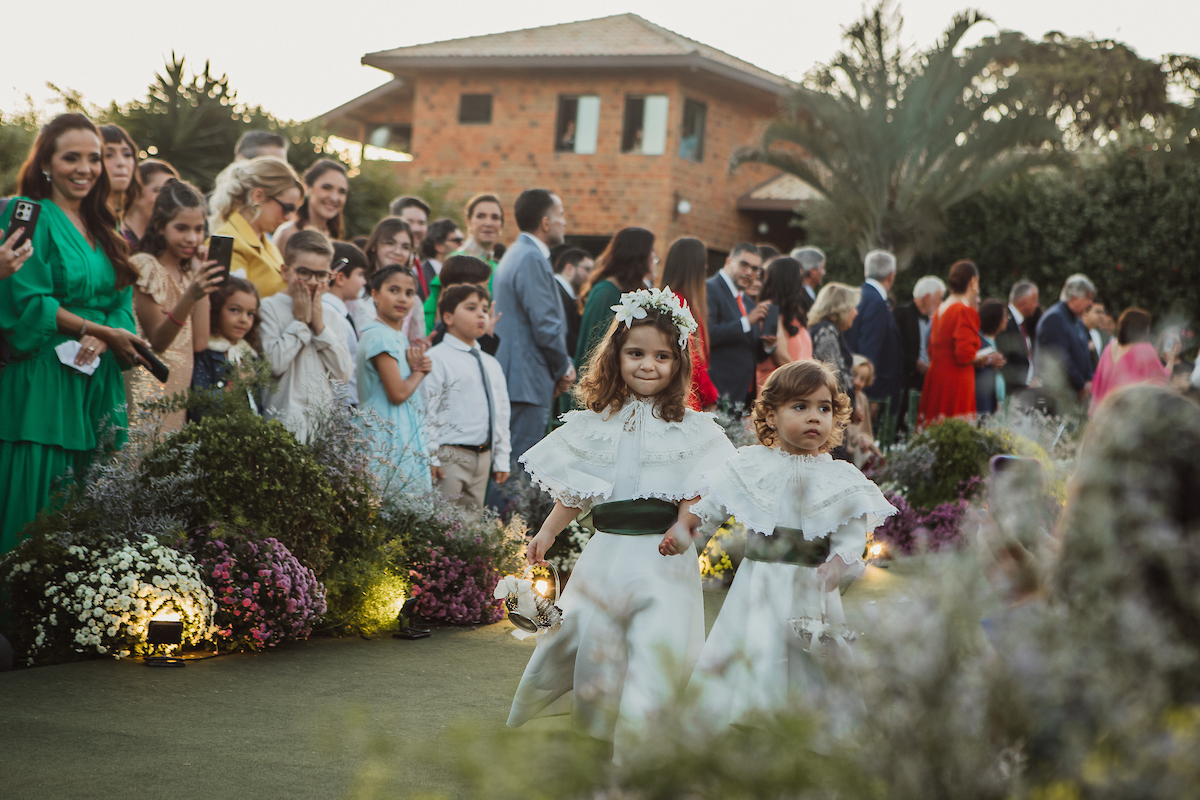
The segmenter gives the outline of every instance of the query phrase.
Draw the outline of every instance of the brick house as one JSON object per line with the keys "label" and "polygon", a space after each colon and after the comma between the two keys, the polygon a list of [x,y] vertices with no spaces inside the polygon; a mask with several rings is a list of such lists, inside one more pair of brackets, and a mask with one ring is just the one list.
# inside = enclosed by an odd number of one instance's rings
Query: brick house
{"label": "brick house", "polygon": [[[632,13],[599,19],[406,47],[364,55],[363,63],[393,73],[394,80],[325,114],[322,118],[337,136],[412,153],[412,161],[395,164],[401,182],[411,187],[425,180],[454,181],[452,196],[463,199],[478,191],[496,192],[508,208],[522,189],[538,186],[556,190],[564,200],[570,240],[597,252],[618,228],[638,224],[656,232],[661,256],[676,236],[695,236],[706,242],[715,261],[735,243],[749,238],[788,247],[798,238],[776,196],[762,203],[752,193],[775,180],[775,170],[750,164],[730,173],[730,156],[738,147],[757,142],[791,86],[786,80],[718,50],[673,33]],[[504,239],[515,237],[515,224],[507,222]]]}

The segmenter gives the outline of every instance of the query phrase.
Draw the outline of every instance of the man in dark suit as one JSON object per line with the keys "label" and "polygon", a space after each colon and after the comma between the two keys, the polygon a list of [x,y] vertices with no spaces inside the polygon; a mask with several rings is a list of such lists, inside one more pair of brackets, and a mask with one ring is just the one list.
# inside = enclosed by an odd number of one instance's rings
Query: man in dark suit
{"label": "man in dark suit", "polygon": [[996,338],[997,351],[1007,360],[1002,370],[1008,396],[1013,396],[1032,385],[1034,372],[1033,364],[1035,327],[1032,322],[1033,316],[1038,309],[1040,300],[1038,287],[1030,281],[1022,280],[1012,286],[1009,296],[1006,327]]}
{"label": "man in dark suit", "polygon": [[709,374],[720,396],[732,403],[745,402],[751,393],[757,361],[762,345],[760,341],[760,324],[769,309],[770,302],[756,303],[745,294],[761,265],[761,256],[754,244],[740,243],[734,247],[722,269],[706,282],[708,311],[709,361]]}
{"label": "man in dark suit", "polygon": [[871,360],[875,367],[875,382],[865,390],[873,405],[890,398],[890,415],[899,414],[904,370],[904,354],[899,328],[890,308],[888,295],[896,277],[896,258],[886,250],[873,250],[864,259],[865,282],[862,287],[857,317],[845,335],[846,342],[852,351]]}
{"label": "man in dark suit", "polygon": [[555,277],[557,282],[566,320],[566,345],[569,355],[574,359],[579,336],[581,315],[578,306],[578,296],[595,263],[588,253],[581,249],[567,247],[553,254]]}
{"label": "man in dark suit", "polygon": [[901,406],[898,410],[900,427],[904,428],[911,393],[922,391],[925,374],[929,366],[928,343],[931,326],[931,316],[943,300],[946,289],[945,283],[937,276],[928,275],[919,279],[913,288],[913,302],[897,307],[893,313],[900,335],[904,366],[902,380]]}
{"label": "man in dark suit", "polygon": [[801,279],[803,292],[800,297],[800,303],[806,313],[810,310],[815,301],[816,296],[825,275],[825,254],[818,248],[811,246],[793,249],[789,255],[801,264]]}
{"label": "man in dark suit", "polygon": [[1076,274],[1069,277],[1065,283],[1058,302],[1043,314],[1037,325],[1035,357],[1036,374],[1052,387],[1062,378],[1083,401],[1089,391],[1093,370],[1086,341],[1087,337],[1079,320],[1092,304],[1096,292],[1094,284],[1084,275]]}
{"label": "man in dark suit", "polygon": [[494,328],[500,343],[496,356],[505,374],[510,402],[511,460],[515,464],[521,455],[545,435],[553,399],[574,384],[575,372],[565,346],[566,323],[549,259],[549,248],[563,242],[565,221],[561,200],[547,190],[532,189],[522,192],[515,204],[515,216],[522,233],[507,251],[496,271],[494,281],[495,306],[500,315]]}

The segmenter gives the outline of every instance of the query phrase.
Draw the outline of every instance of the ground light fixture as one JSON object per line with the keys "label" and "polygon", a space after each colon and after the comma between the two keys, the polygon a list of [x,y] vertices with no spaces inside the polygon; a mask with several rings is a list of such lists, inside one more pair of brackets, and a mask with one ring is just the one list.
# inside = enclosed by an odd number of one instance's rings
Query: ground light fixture
{"label": "ground light fixture", "polygon": [[165,655],[171,646],[178,646],[182,643],[183,631],[183,623],[180,619],[178,614],[163,614],[147,623],[147,644],[151,647],[150,652],[143,659],[146,666],[161,667],[185,667],[185,659]]}
{"label": "ground light fixture", "polygon": [[430,637],[431,633],[429,629],[418,628],[413,626],[418,599],[415,597],[405,598],[401,596],[394,602],[398,613],[398,631],[393,634],[393,638],[408,640],[422,639]]}

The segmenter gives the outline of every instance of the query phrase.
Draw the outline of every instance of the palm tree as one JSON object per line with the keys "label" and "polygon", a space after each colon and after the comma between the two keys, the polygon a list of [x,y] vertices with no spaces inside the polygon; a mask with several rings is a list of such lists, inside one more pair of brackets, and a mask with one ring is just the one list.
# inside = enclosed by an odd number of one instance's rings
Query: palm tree
{"label": "palm tree", "polygon": [[1014,76],[1018,45],[1011,37],[991,38],[959,55],[954,52],[969,29],[988,18],[973,11],[956,15],[939,44],[910,59],[898,43],[902,19],[888,10],[889,0],[884,0],[844,34],[850,48],[810,76],[793,94],[783,115],[769,126],[759,147],[745,148],[733,155],[733,167],[749,162],[766,164],[795,175],[819,191],[823,198],[806,211],[808,226],[835,243],[856,247],[862,254],[877,247],[893,250],[902,267],[937,238],[948,208],[997,181],[1057,159],[1060,133],[1052,121],[1029,106],[1027,90]]}

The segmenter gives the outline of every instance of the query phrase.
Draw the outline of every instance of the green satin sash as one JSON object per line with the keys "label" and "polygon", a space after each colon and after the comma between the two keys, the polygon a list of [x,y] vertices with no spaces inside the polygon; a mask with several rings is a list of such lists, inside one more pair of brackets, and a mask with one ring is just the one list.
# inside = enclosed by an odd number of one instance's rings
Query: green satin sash
{"label": "green satin sash", "polygon": [[830,541],[828,536],[815,540],[806,540],[801,530],[776,526],[773,535],[769,536],[753,531],[748,531],[745,558],[761,562],[786,563],[807,567],[816,567],[824,563],[830,553]]}
{"label": "green satin sash", "polygon": [[662,534],[676,522],[678,514],[678,505],[658,499],[636,499],[630,500],[609,502],[596,505],[592,508],[592,518],[595,529],[606,533],[626,535],[651,535]]}

